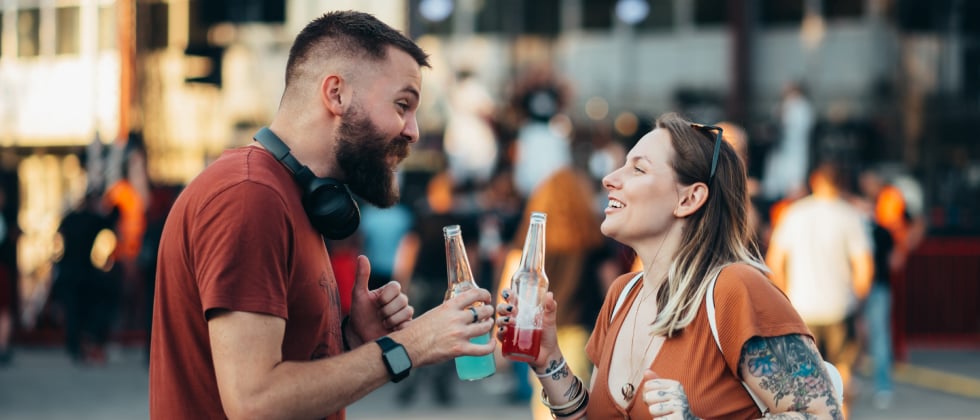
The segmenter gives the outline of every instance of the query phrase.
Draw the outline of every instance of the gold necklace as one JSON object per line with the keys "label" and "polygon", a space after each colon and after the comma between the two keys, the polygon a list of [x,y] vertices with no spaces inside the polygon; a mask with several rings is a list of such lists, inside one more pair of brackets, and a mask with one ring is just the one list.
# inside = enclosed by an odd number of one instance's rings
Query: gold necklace
{"label": "gold necklace", "polygon": [[[630,369],[628,373],[629,380],[621,387],[621,392],[627,404],[635,397],[636,386],[632,383],[635,374],[635,370],[633,364],[633,357],[636,332],[636,326],[639,322],[638,316],[642,303],[654,292],[651,292],[644,296],[643,296],[635,306],[637,308],[635,312],[633,330],[633,335],[631,336],[630,355],[628,364]],[[643,362],[652,344],[656,337],[651,335],[651,337],[641,357],[641,363]]]}

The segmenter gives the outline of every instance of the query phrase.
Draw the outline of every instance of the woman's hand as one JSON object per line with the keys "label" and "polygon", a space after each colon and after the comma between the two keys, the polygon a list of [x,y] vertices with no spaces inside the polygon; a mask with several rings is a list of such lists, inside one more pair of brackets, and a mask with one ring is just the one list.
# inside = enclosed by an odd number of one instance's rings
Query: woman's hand
{"label": "woman's hand", "polygon": [[[527,363],[538,373],[544,373],[551,363],[557,364],[562,357],[557,341],[556,324],[557,305],[553,293],[548,291],[543,299],[542,334],[540,345],[540,350],[536,359]],[[505,301],[497,305],[497,324],[500,328],[497,333],[497,337],[502,343],[508,329],[514,327],[517,311],[516,298],[510,289],[502,289],[501,294]]]}
{"label": "woman's hand", "polygon": [[652,370],[648,369],[644,372],[642,390],[642,398],[654,419],[698,419],[691,411],[687,397],[682,385],[678,381],[660,378]]}

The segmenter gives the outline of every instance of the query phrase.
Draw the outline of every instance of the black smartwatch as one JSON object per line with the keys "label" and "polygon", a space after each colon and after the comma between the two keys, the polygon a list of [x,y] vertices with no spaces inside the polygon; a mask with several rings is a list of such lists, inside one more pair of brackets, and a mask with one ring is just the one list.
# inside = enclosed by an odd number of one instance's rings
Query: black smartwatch
{"label": "black smartwatch", "polygon": [[412,365],[411,359],[403,346],[386,336],[376,339],[376,343],[380,346],[382,353],[382,358],[384,362],[392,381],[397,383],[409,376]]}

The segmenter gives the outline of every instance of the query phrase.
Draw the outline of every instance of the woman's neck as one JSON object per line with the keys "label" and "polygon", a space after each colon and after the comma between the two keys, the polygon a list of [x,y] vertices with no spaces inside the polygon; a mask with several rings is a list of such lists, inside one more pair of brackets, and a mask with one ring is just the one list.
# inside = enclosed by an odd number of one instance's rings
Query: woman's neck
{"label": "woman's neck", "polygon": [[679,235],[670,235],[669,231],[668,234],[664,236],[659,240],[650,241],[651,245],[647,246],[642,246],[635,248],[638,257],[643,262],[644,278],[644,286],[655,290],[666,278],[679,245]]}

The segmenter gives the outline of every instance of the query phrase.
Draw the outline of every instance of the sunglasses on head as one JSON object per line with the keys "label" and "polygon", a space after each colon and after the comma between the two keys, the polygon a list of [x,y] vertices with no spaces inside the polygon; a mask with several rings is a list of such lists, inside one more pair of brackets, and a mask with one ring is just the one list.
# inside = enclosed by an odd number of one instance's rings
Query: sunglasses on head
{"label": "sunglasses on head", "polygon": [[715,139],[708,183],[710,185],[716,172],[720,149],[721,144],[723,137],[723,129],[717,126],[707,125],[695,123],[691,123],[691,126],[696,129],[701,130],[706,132],[717,131]]}

